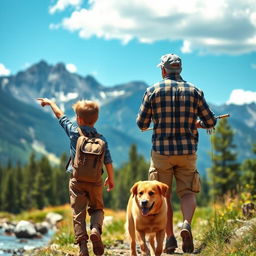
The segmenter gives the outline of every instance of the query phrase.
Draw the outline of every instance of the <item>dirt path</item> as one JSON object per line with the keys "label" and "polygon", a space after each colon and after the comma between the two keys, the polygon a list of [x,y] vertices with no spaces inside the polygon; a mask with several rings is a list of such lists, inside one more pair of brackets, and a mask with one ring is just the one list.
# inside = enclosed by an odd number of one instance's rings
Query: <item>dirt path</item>
{"label": "dirt path", "polygon": [[[105,248],[104,256],[130,256],[129,244],[128,241],[124,241],[118,240],[113,245],[107,246]],[[177,248],[174,254],[171,255],[182,255],[186,256],[190,255],[199,254],[199,253],[196,248],[193,254],[183,253],[181,247],[181,240],[177,235],[177,239],[179,248]],[[60,253],[58,250],[52,255],[71,256],[76,256],[78,255],[62,252]],[[137,244],[137,250],[138,256],[140,256],[141,255],[139,246]],[[168,256],[171,254],[162,253],[162,255],[160,256]],[[90,252],[92,249],[90,244],[88,244]],[[90,255],[94,255],[92,252]]]}
{"label": "dirt path", "polygon": [[[111,246],[107,247],[105,250],[105,256],[130,256],[129,244],[128,241],[117,241],[116,243]],[[197,248],[199,243],[194,238],[195,249],[193,254],[185,253],[184,254],[181,247],[182,245],[182,241],[179,235],[180,232],[178,228],[177,229],[175,233],[178,244],[178,247],[173,255],[190,255],[199,254],[200,250]],[[137,249],[138,255],[141,255],[139,246],[137,244]],[[171,254],[169,254],[164,253],[160,256],[167,256]]]}
{"label": "dirt path", "polygon": [[[106,245],[105,249],[104,256],[130,256],[129,241],[127,240],[117,240],[110,245]],[[175,233],[178,244],[178,247],[173,255],[182,255],[187,256],[189,255],[200,254],[198,249],[197,249],[199,246],[199,242],[194,239],[194,241],[195,249],[193,254],[183,253],[182,248],[181,250],[182,243],[180,235],[179,237],[180,230],[176,225],[175,229]],[[66,256],[77,256],[76,254],[64,252],[65,251],[59,251],[56,247],[55,249],[51,248],[53,254],[49,254],[51,255]],[[94,255],[92,251],[91,243],[88,243],[89,251],[91,252],[90,255]],[[139,245],[137,243],[137,250],[138,256],[141,256],[140,249]],[[167,256],[171,254],[162,253],[162,255],[160,256]]]}
{"label": "dirt path", "polygon": [[[114,247],[106,248],[104,255],[107,256],[130,256],[129,244],[127,243],[124,244],[118,248]],[[181,254],[182,254],[182,251],[178,249],[177,249],[174,255]],[[138,255],[142,255],[140,253],[140,249],[141,248],[137,247],[137,251]],[[170,254],[167,254],[163,253],[162,256],[167,256]]]}

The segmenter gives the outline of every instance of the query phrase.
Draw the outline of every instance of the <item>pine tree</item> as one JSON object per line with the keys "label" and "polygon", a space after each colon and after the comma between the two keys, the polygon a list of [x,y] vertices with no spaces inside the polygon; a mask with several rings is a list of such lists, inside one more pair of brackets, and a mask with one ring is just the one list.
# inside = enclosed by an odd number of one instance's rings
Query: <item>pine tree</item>
{"label": "pine tree", "polygon": [[[241,166],[241,170],[242,170],[241,174],[242,174],[241,180],[242,186],[244,191],[248,192],[253,195],[256,195],[256,160],[255,158],[253,159],[248,159],[243,162]],[[256,155],[256,144],[254,145],[252,150],[255,155]]]}
{"label": "pine tree", "polygon": [[32,194],[33,186],[35,179],[37,169],[37,165],[34,152],[32,152],[29,159],[29,163],[24,167],[23,176],[22,192],[21,196],[22,206],[24,210],[31,209],[33,205],[33,199]]}
{"label": "pine tree", "polygon": [[18,213],[19,211],[17,203],[18,196],[16,188],[17,186],[17,180],[14,171],[14,169],[8,169],[5,174],[4,183],[3,181],[2,199],[2,203],[3,203],[2,207],[3,211],[5,211],[13,213]]}
{"label": "pine tree", "polygon": [[60,164],[58,168],[56,168],[55,181],[56,179],[56,189],[57,195],[56,193],[59,202],[56,203],[58,204],[64,204],[68,202],[69,202],[69,182],[70,172],[69,174],[66,170],[66,166],[68,159],[66,152],[61,155]]}
{"label": "pine tree", "polygon": [[0,165],[0,211],[4,210],[2,209],[3,203],[2,199],[3,191],[3,186],[4,182],[3,184],[4,174],[4,167]]}
{"label": "pine tree", "polygon": [[52,179],[53,175],[52,168],[48,159],[46,156],[42,156],[42,157],[39,162],[38,167],[38,172],[40,172],[42,182],[41,184],[44,196],[44,199],[45,205],[53,204],[51,202],[54,197],[52,187]]}
{"label": "pine tree", "polygon": [[[147,180],[148,174],[149,164],[145,161],[144,157],[138,154],[136,145],[134,144],[130,146],[129,157],[129,161],[123,165],[120,169],[115,172],[115,182],[116,186],[112,194],[113,194],[112,198],[113,198],[111,206],[116,209],[125,209],[127,204],[128,199],[130,194],[130,190],[134,183],[140,180]],[[107,198],[109,202],[111,198]],[[103,199],[106,200],[106,197]]]}
{"label": "pine tree", "polygon": [[16,177],[16,187],[17,201],[16,199],[17,211],[20,212],[21,212],[22,208],[22,202],[21,198],[22,192],[23,176],[23,168],[21,166],[20,162],[18,162],[16,167],[15,168],[14,174]]}
{"label": "pine tree", "polygon": [[214,197],[220,199],[225,193],[229,192],[233,194],[237,192],[238,184],[237,182],[239,177],[239,165],[236,161],[237,154],[234,152],[235,146],[233,142],[234,133],[231,127],[228,123],[227,119],[223,119],[219,121],[219,122],[214,135],[212,135],[212,145],[214,150],[214,154],[212,156],[212,166],[209,171],[210,173],[212,184],[212,193]]}
{"label": "pine tree", "polygon": [[31,194],[32,196],[32,207],[36,209],[43,209],[46,204],[47,200],[45,193],[45,179],[43,175],[43,173],[40,169],[40,168],[36,170],[36,173],[33,185],[32,186]]}

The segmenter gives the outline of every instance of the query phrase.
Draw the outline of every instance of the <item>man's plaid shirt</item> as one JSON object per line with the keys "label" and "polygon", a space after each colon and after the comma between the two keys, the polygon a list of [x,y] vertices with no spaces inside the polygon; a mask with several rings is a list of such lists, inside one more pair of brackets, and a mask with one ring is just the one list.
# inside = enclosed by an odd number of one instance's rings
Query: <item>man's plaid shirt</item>
{"label": "man's plaid shirt", "polygon": [[137,124],[140,129],[149,128],[151,121],[153,122],[152,149],[162,155],[181,155],[192,154],[197,151],[198,137],[198,132],[196,126],[196,122],[199,116],[206,128],[212,128],[216,123],[216,119],[205,100],[203,92],[190,83],[183,80],[179,74],[171,74],[163,80],[146,89],[137,119]]}

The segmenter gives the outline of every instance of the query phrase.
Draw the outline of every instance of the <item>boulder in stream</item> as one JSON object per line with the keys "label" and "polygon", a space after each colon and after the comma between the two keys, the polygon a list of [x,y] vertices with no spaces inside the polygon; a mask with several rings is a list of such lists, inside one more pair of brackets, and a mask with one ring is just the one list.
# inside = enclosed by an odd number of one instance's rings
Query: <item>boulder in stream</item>
{"label": "boulder in stream", "polygon": [[14,230],[14,234],[15,234],[17,238],[33,238],[38,237],[38,234],[34,226],[31,222],[22,220],[17,225]]}

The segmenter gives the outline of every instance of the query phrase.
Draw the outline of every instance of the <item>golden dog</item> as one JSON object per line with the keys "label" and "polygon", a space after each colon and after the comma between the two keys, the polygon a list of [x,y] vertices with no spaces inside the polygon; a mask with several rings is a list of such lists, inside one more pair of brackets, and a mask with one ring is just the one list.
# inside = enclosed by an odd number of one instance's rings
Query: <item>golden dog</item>
{"label": "golden dog", "polygon": [[[129,199],[127,207],[126,220],[127,230],[129,235],[130,241],[130,256],[137,256],[136,249],[136,240],[137,238],[142,252],[142,256],[146,256],[150,255],[150,251],[146,243],[146,234],[148,235],[150,244],[155,256],[161,256],[163,249],[163,242],[165,235],[165,231],[167,220],[167,207],[166,198],[165,198],[168,188],[166,184],[156,181],[140,181],[135,183],[131,189],[131,195]],[[155,239],[156,241],[156,247],[155,244]]]}

